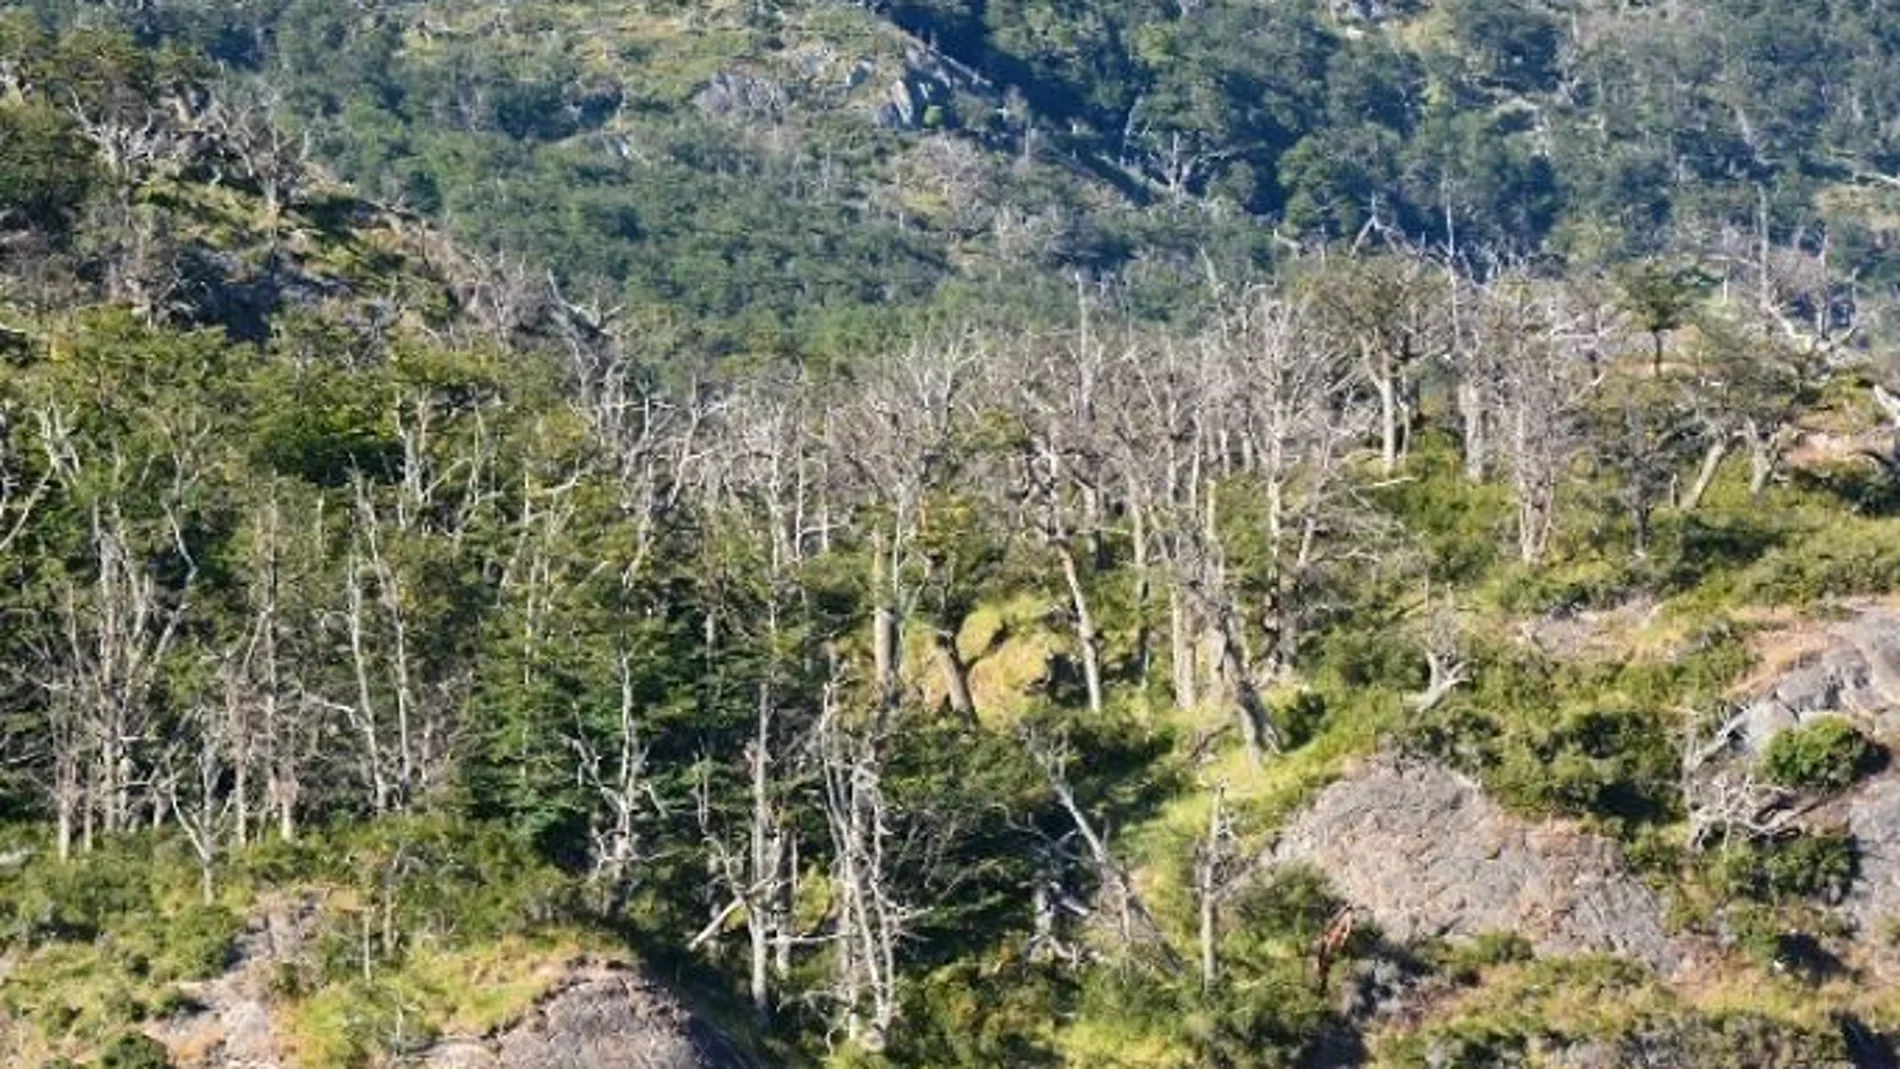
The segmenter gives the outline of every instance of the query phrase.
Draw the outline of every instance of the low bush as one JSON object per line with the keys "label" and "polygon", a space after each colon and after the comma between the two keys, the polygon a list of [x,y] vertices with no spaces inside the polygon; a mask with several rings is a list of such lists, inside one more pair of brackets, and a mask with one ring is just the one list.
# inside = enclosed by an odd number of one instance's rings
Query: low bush
{"label": "low bush", "polygon": [[1825,717],[1775,735],[1766,748],[1761,759],[1761,771],[1772,783],[1792,789],[1831,792],[1845,789],[1867,772],[1878,754],[1873,744],[1849,722],[1839,717]]}
{"label": "low bush", "polygon": [[172,1063],[164,1046],[147,1036],[137,1033],[127,1033],[118,1037],[104,1049],[99,1060],[100,1069],[171,1069]]}
{"label": "low bush", "polygon": [[1842,829],[1801,834],[1778,840],[1735,844],[1717,851],[1713,856],[1711,875],[1714,888],[1725,897],[1751,899],[1764,902],[1782,902],[1815,897],[1833,899],[1844,893],[1858,870],[1857,848],[1852,836]]}

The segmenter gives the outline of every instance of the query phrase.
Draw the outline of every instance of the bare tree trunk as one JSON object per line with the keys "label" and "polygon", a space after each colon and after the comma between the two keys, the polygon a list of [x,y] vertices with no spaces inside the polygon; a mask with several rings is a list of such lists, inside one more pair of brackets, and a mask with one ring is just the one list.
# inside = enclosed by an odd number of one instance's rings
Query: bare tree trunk
{"label": "bare tree trunk", "polygon": [[1134,662],[1137,679],[1144,689],[1150,681],[1153,657],[1153,638],[1150,623],[1150,604],[1152,597],[1152,584],[1149,539],[1145,511],[1138,503],[1131,501],[1129,507],[1132,524],[1132,564],[1135,575],[1135,639]]}
{"label": "bare tree trunk", "polygon": [[364,770],[369,780],[373,811],[380,816],[391,811],[391,793],[385,770],[385,763],[371,681],[371,668],[366,640],[366,600],[362,588],[361,565],[353,552],[346,564],[348,602],[346,623],[357,699],[355,706],[346,707],[346,711],[362,741]]}
{"label": "bare tree trunk", "polygon": [[968,673],[957,646],[956,629],[949,624],[940,624],[932,630],[932,645],[942,673],[948,699],[952,710],[974,727],[977,723],[977,713],[968,678]]}
{"label": "bare tree trunk", "polygon": [[888,801],[883,791],[881,741],[874,734],[861,737],[841,724],[833,686],[827,688],[825,707],[817,727],[827,820],[833,844],[832,879],[838,950],[834,993],[842,1011],[847,1036],[873,1054],[886,1048],[899,1009],[895,953],[916,914],[894,898],[890,872],[892,824]]}
{"label": "bare tree trunk", "polygon": [[1693,512],[1697,509],[1719,473],[1722,464],[1732,447],[1732,436],[1724,435],[1711,443],[1705,452],[1696,477],[1680,502],[1682,512]]}
{"label": "bare tree trunk", "polygon": [[1100,642],[1086,593],[1081,580],[1073,552],[1065,543],[1058,543],[1057,547],[1075,618],[1076,637],[1085,679],[1089,708],[1092,713],[1101,713],[1104,702]]}
{"label": "bare tree trunk", "polygon": [[1197,660],[1189,608],[1181,591],[1177,587],[1170,589],[1170,624],[1171,660],[1175,705],[1182,709],[1190,709],[1198,705],[1197,684]]}
{"label": "bare tree trunk", "polygon": [[1278,738],[1271,722],[1271,715],[1251,675],[1251,668],[1240,641],[1232,612],[1224,614],[1223,624],[1214,634],[1221,672],[1227,679],[1249,761],[1255,768],[1262,767],[1267,751],[1279,752]]}
{"label": "bare tree trunk", "polygon": [[786,925],[781,906],[783,832],[774,818],[771,797],[770,758],[773,701],[769,685],[763,685],[750,763],[752,806],[750,834],[750,888],[755,901],[749,905],[748,928],[750,956],[749,991],[756,1021],[767,1025],[771,1018],[770,967],[773,936]]}
{"label": "bare tree trunk", "polygon": [[873,537],[872,552],[873,644],[874,662],[879,708],[887,711],[895,706],[898,694],[898,624],[896,612],[891,600],[893,582],[889,554],[893,551],[883,532],[879,531]]}
{"label": "bare tree trunk", "polygon": [[1225,889],[1225,869],[1228,863],[1228,833],[1224,808],[1224,786],[1217,785],[1213,792],[1206,835],[1196,852],[1195,889],[1198,902],[1198,939],[1200,954],[1200,977],[1203,994],[1211,992],[1217,980],[1218,965],[1217,956],[1218,914],[1219,899]]}
{"label": "bare tree trunk", "polygon": [[1466,481],[1474,484],[1483,482],[1486,473],[1488,445],[1486,434],[1486,417],[1481,386],[1467,377],[1460,380],[1457,389],[1458,405],[1463,423],[1463,471]]}
{"label": "bare tree trunk", "polygon": [[1080,806],[1066,776],[1067,748],[1060,745],[1051,747],[1032,737],[1027,740],[1028,753],[1041,769],[1058,802],[1069,816],[1086,848],[1102,889],[1112,895],[1123,942],[1133,944],[1138,940],[1159,948],[1169,969],[1182,971],[1183,963],[1141,898],[1138,890],[1128,873],[1114,857],[1106,841]]}
{"label": "bare tree trunk", "polygon": [[75,741],[69,738],[61,741],[56,731],[54,742],[54,783],[53,794],[56,817],[56,855],[62,863],[70,861],[73,853],[77,816],[86,802]]}
{"label": "bare tree trunk", "polygon": [[1401,418],[1400,385],[1389,357],[1383,357],[1375,362],[1378,372],[1373,376],[1380,406],[1381,458],[1381,473],[1390,476],[1398,469],[1401,431]]}
{"label": "bare tree trunk", "polygon": [[1747,425],[1745,436],[1749,447],[1750,465],[1750,477],[1749,492],[1752,499],[1757,499],[1766,491],[1779,466],[1779,433],[1775,430],[1765,430],[1751,420]]}

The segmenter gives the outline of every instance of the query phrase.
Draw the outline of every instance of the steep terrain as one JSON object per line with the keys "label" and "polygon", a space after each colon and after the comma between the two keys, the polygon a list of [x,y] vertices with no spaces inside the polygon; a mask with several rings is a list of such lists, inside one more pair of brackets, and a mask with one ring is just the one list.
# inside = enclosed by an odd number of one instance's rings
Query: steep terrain
{"label": "steep terrain", "polygon": [[1900,366],[1895,357],[1900,8],[1890,0],[1248,2],[447,0],[39,1],[0,13],[0,1065],[8,1069],[618,1069],[1242,1069],[1893,1064],[1900,969]]}

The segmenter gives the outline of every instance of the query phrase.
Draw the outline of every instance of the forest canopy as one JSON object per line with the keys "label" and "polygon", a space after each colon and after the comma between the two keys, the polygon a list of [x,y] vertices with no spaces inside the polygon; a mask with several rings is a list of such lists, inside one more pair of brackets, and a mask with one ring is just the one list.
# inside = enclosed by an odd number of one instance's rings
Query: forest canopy
{"label": "forest canopy", "polygon": [[[303,1066],[402,1065],[448,1035],[489,1035],[524,1014],[563,960],[632,957],[691,998],[760,1065],[848,1067],[1518,1065],[1559,1040],[1702,1051],[1708,1065],[1820,1062],[1900,1019],[1900,1008],[1802,971],[1866,937],[1837,909],[1873,855],[1852,830],[1803,823],[1886,769],[1876,724],[1820,719],[1749,758],[1732,744],[1764,634],[1862,612],[1900,589],[1900,383],[1892,357],[1900,171],[1899,5],[1889,0],[1363,0],[378,3],[40,0],[0,13],[0,964],[0,1065],[167,1065],[210,984],[256,951],[258,917],[291,915],[305,950],[272,963],[264,1001]],[[1387,935],[1318,868],[1270,862],[1279,833],[1320,791],[1376,758],[1443,770],[1511,821],[1594,838],[1735,983],[1776,993],[1740,1015],[1631,961],[1557,954],[1522,932]]]}

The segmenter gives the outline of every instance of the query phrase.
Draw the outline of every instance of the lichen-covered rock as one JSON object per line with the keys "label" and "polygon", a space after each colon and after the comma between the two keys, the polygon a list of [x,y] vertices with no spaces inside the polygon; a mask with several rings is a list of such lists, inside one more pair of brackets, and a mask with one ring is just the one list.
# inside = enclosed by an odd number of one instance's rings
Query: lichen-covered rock
{"label": "lichen-covered rock", "polygon": [[1885,607],[1867,607],[1847,619],[1822,626],[1806,636],[1789,664],[1768,666],[1768,679],[1748,691],[1736,718],[1735,738],[1749,753],[1759,753],[1776,734],[1823,715],[1841,714],[1857,720],[1878,736],[1900,732],[1900,612]]}
{"label": "lichen-covered rock", "polygon": [[[733,1043],[663,988],[630,966],[584,959],[567,963],[547,962],[545,971],[554,981],[524,1016],[490,1035],[445,1037],[415,1059],[428,1069],[751,1069],[751,1063]],[[174,1063],[188,1069],[294,1069],[296,1062],[287,1057],[271,983],[272,972],[304,951],[321,918],[318,904],[305,898],[266,904],[238,940],[231,969],[211,981],[180,986],[192,1007],[152,1027],[151,1035],[165,1045]]]}
{"label": "lichen-covered rock", "polygon": [[788,106],[788,95],[784,86],[774,79],[742,71],[725,71],[715,74],[711,80],[694,98],[694,105],[704,114],[714,117],[733,117],[764,121],[777,120]]}
{"label": "lichen-covered rock", "polygon": [[1489,932],[1521,933],[1541,954],[1607,953],[1631,957],[1670,975],[1688,964],[1689,946],[1666,930],[1662,905],[1650,889],[1626,871],[1616,844],[1563,823],[1531,822],[1508,813],[1471,780],[1436,764],[1382,755],[1328,788],[1284,831],[1272,854],[1276,863],[1309,863],[1325,873],[1339,892],[1370,915],[1387,934],[1402,941],[1431,937],[1468,938]]}
{"label": "lichen-covered rock", "polygon": [[279,964],[293,959],[309,940],[317,919],[316,903],[303,897],[264,903],[236,942],[230,968],[223,974],[202,982],[180,984],[180,993],[188,999],[191,1009],[155,1025],[152,1035],[166,1046],[176,1064],[214,1069],[279,1069],[290,1064],[281,1058],[270,989],[273,971]]}
{"label": "lichen-covered rock", "polygon": [[609,964],[587,963],[578,966],[521,1021],[491,1037],[444,1040],[422,1062],[430,1069],[748,1069],[750,1064],[731,1042],[669,994],[634,970]]}
{"label": "lichen-covered rock", "polygon": [[1892,942],[1890,936],[1900,922],[1900,777],[1885,776],[1873,781],[1845,802],[1847,828],[1854,840],[1858,859],[1857,874],[1840,906],[1844,914],[1854,922],[1863,943],[1884,947]]}

